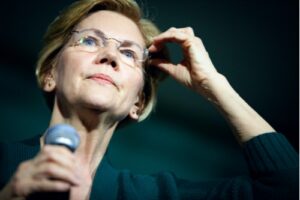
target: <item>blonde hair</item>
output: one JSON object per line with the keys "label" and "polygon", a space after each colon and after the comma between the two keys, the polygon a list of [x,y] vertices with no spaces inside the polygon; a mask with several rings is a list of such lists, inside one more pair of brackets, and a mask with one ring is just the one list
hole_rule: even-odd
{"label": "blonde hair", "polygon": [[[44,44],[39,56],[36,68],[36,74],[39,85],[42,89],[45,84],[45,78],[55,64],[56,57],[67,41],[73,28],[81,21],[90,14],[100,10],[108,10],[120,13],[129,18],[137,24],[145,40],[146,46],[150,45],[152,41],[152,38],[160,33],[159,29],[149,20],[142,18],[141,10],[137,3],[133,0],[80,0],[75,2],[65,9],[49,26],[44,37]],[[140,116],[138,121],[144,120],[152,111],[156,102],[157,83],[164,77],[163,73],[150,66],[145,62],[145,73],[144,78],[145,82],[143,90],[143,106],[139,114]],[[44,93],[48,106],[52,109],[54,102],[54,92],[44,92]],[[159,57],[165,58],[168,57],[166,49],[165,49],[160,53]],[[127,116],[122,124],[124,124],[124,121],[129,121]]]}

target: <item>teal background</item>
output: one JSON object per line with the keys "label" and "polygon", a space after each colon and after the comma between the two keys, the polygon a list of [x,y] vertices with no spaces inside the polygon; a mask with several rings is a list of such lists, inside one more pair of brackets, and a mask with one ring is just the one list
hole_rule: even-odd
{"label": "teal background", "polygon": [[[253,1],[231,0],[226,1],[206,0],[164,1],[160,0],[148,0],[141,3],[146,11],[146,15],[155,21],[163,31],[171,27],[182,27],[189,26],[193,27],[195,32],[203,41],[217,69],[226,76],[240,95],[280,132],[287,136],[292,145],[298,150],[299,130],[299,35],[298,2],[293,0],[277,1]],[[192,179],[207,177],[240,175],[248,173],[240,147],[236,142],[225,121],[214,108],[207,101],[168,78],[159,88],[158,103],[155,111],[148,120],[122,129],[115,133],[110,146],[109,155],[113,164],[117,168],[126,168],[139,173],[153,173],[163,170],[171,170],[181,177]],[[9,1],[1,5],[0,23],[1,49],[0,57],[1,77],[0,82],[1,100],[1,112],[0,116],[1,130],[0,140],[18,140],[42,133],[47,127],[50,113],[36,84],[34,73],[34,68],[38,52],[41,47],[42,36],[48,25],[64,6],[69,4],[72,0],[47,1],[32,0],[28,1]],[[180,60],[180,51],[178,47],[171,45],[172,58],[176,61]]]}

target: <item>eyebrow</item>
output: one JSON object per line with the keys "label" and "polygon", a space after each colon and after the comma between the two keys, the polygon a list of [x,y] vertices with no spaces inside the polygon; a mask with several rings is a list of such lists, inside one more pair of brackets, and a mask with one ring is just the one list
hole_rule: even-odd
{"label": "eyebrow", "polygon": [[122,40],[122,41],[118,39],[111,37],[107,37],[105,34],[105,33],[98,29],[94,28],[86,28],[88,29],[83,29],[79,31],[77,30],[72,31],[75,32],[79,33],[85,31],[94,31],[96,34],[97,35],[100,37],[104,37],[108,39],[113,39],[121,43],[121,44],[124,43],[122,44],[127,44],[127,46],[133,45],[137,45],[141,50],[143,50],[147,47],[143,47],[143,44],[142,46],[135,42],[130,40]]}

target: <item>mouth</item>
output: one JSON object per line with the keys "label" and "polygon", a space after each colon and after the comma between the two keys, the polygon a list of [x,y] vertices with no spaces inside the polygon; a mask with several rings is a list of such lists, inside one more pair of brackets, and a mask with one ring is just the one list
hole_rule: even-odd
{"label": "mouth", "polygon": [[97,83],[104,84],[110,84],[116,86],[116,84],[110,76],[100,73],[96,73],[98,74],[94,74],[88,77],[88,79],[90,79],[96,81]]}

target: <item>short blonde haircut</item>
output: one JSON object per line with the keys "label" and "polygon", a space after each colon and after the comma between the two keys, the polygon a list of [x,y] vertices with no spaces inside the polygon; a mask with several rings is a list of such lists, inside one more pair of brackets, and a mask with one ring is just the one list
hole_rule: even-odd
{"label": "short blonde haircut", "polygon": [[[45,78],[47,75],[55,65],[55,60],[58,54],[69,39],[71,31],[74,27],[91,13],[101,10],[108,10],[120,13],[129,18],[138,26],[144,38],[146,46],[150,46],[153,37],[160,33],[159,29],[149,20],[142,18],[141,10],[137,3],[133,0],[80,0],[75,2],[65,9],[60,14],[49,26],[44,37],[44,44],[39,56],[36,68],[36,74],[39,86],[43,88],[45,84]],[[157,84],[165,75],[154,68],[156,67],[150,67],[146,62],[144,67],[145,69],[144,78],[145,82],[143,90],[143,105],[144,105],[140,111],[140,116],[138,121],[144,120],[152,111],[156,102]],[[43,92],[50,110],[53,108],[55,92]],[[166,49],[165,49],[157,56],[164,58],[168,57]],[[128,116],[123,122],[129,121]]]}

